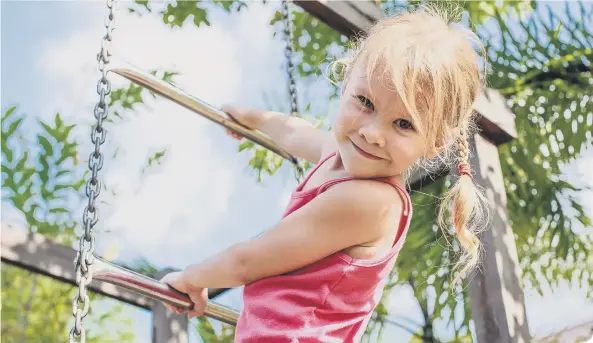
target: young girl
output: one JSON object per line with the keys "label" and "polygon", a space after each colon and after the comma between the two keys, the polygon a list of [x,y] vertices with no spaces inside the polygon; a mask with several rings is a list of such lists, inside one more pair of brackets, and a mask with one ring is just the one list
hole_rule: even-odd
{"label": "young girl", "polygon": [[[196,306],[188,314],[189,318],[203,314],[209,287],[230,288],[244,285],[244,306],[236,328],[235,342],[357,342],[363,333],[374,309],[380,299],[389,274],[404,243],[412,214],[412,204],[404,186],[411,169],[451,156],[450,150],[459,152],[450,161],[459,166],[460,177],[447,198],[452,201],[454,227],[463,252],[461,273],[467,272],[478,260],[478,242],[468,224],[481,215],[481,198],[472,181],[468,164],[467,134],[472,118],[472,105],[482,85],[478,66],[478,55],[470,43],[477,38],[469,31],[453,25],[434,11],[426,9],[385,19],[377,23],[360,43],[351,58],[338,62],[343,78],[341,107],[331,133],[318,130],[304,120],[274,112],[228,106],[223,109],[237,121],[250,128],[262,131],[293,155],[317,164],[305,179],[294,191],[282,220],[259,237],[233,246],[211,258],[164,277],[162,281],[190,296]],[[170,310],[181,314],[182,310],[168,306]]]}

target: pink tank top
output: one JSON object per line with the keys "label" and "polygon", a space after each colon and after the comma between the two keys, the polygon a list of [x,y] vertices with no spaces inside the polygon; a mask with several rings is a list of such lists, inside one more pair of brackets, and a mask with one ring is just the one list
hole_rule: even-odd
{"label": "pink tank top", "polygon": [[[391,251],[383,257],[372,260],[355,259],[342,252],[338,252],[296,271],[259,280],[244,287],[243,298],[244,306],[236,327],[235,342],[242,343],[330,343],[346,343],[359,341],[374,310],[381,297],[390,272],[405,239],[412,212],[411,201],[406,191],[398,184],[390,180],[377,179],[377,181],[389,183],[397,190],[403,201],[404,206],[398,232]],[[314,172],[335,153],[332,153],[321,161],[297,187],[293,193],[284,217],[297,210],[332,185],[354,179],[351,177],[331,180],[318,187],[304,191],[302,189]]]}

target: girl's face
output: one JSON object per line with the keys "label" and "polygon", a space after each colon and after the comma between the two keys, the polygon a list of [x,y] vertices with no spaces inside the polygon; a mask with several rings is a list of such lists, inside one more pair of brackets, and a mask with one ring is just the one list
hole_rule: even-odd
{"label": "girl's face", "polygon": [[425,145],[423,139],[416,129],[411,118],[397,93],[381,75],[381,70],[376,71],[370,81],[365,75],[364,66],[359,66],[354,69],[344,86],[342,93],[341,107],[334,126],[334,132],[338,145],[338,149],[347,172],[351,175],[358,178],[397,177],[409,168],[420,158],[425,155]]}

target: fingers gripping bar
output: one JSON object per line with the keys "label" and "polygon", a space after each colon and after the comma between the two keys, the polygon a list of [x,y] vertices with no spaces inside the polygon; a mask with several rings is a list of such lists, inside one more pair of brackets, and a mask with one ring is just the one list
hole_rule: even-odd
{"label": "fingers gripping bar", "polygon": [[[92,265],[94,279],[103,281],[129,290],[146,296],[152,299],[177,307],[185,309],[191,309],[193,304],[189,296],[174,289],[162,282],[124,268],[109,262],[101,258],[97,257]],[[239,315],[237,311],[222,305],[209,301],[206,306],[205,312],[205,316],[212,318],[231,325],[236,325]]]}

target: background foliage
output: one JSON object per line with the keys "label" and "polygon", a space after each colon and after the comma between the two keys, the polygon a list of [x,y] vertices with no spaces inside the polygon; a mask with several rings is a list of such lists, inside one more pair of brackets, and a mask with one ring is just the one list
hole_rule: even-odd
{"label": "background foliage", "polygon": [[[578,197],[584,186],[568,181],[562,171],[592,145],[593,112],[591,63],[593,59],[592,6],[567,6],[563,16],[534,0],[488,2],[469,1],[460,3],[466,10],[465,20],[486,43],[489,86],[504,95],[515,117],[519,139],[499,148],[508,200],[508,210],[514,231],[525,283],[541,292],[544,287],[556,285],[565,279],[593,291],[593,263],[589,253],[593,248],[592,238],[581,233],[592,226]],[[18,131],[23,118],[13,107],[2,115],[2,192],[24,215],[31,230],[47,235],[65,243],[72,242],[77,224],[63,200],[79,198],[86,179],[79,162],[78,145],[70,136],[71,128],[57,114],[52,123],[40,122],[40,129],[34,141],[27,141]],[[412,288],[424,318],[421,324],[390,315],[384,301],[379,305],[364,337],[368,341],[379,341],[384,325],[395,325],[413,334],[412,342],[471,342],[469,300],[464,286],[454,294],[449,294],[449,268],[454,258],[434,220],[438,197],[449,187],[450,179],[444,178],[413,194],[416,216],[383,300],[388,299],[390,290],[403,285]],[[299,84],[323,74],[330,60],[343,54],[350,40],[294,5],[292,11],[295,34],[292,42]],[[180,1],[162,6],[161,2],[136,0],[128,10],[139,15],[156,15],[163,18],[163,24],[172,27],[217,25],[210,20],[209,11],[215,7],[234,14],[250,5],[245,1]],[[252,155],[249,165],[257,172],[258,180],[275,174],[283,164],[282,159],[248,142],[243,142],[238,150]],[[130,114],[150,93],[130,83],[130,86],[112,91],[110,103],[116,114],[112,121]],[[26,329],[36,320],[19,313],[27,301],[11,304],[15,315],[2,324],[2,333],[15,338],[39,331]],[[227,327],[222,332],[214,330],[210,320],[200,319],[195,325],[201,337],[209,342],[232,342],[232,329]],[[301,113],[326,130],[330,125],[322,114],[310,113],[311,104],[301,97]],[[392,13],[422,2],[388,0],[379,4],[386,13]],[[34,278],[29,294],[53,287],[56,295],[69,293],[67,286],[48,286]],[[269,21],[276,29],[274,36],[283,40],[281,16],[278,11]],[[163,150],[148,154],[146,167],[158,162],[167,152]],[[12,277],[32,278],[20,271],[3,268],[1,277]],[[46,328],[49,337],[60,331],[71,316],[65,311],[66,316],[54,328]],[[454,334],[445,334],[434,329],[436,321],[448,323]],[[177,71],[153,70],[159,77],[171,81]],[[103,321],[120,321],[115,312],[109,312]],[[138,270],[150,273],[150,263],[135,266]],[[124,329],[118,339],[123,343],[130,337]],[[338,87],[334,87],[328,100],[336,98]],[[68,294],[63,305],[67,307],[72,296]],[[285,108],[276,108],[287,112],[289,103],[287,95]]]}
{"label": "background foliage", "polygon": [[[81,190],[86,183],[85,173],[81,172],[78,148],[79,144],[72,136],[74,126],[64,122],[58,113],[52,122],[38,121],[39,129],[32,137],[21,129],[26,116],[18,112],[16,107],[11,107],[2,114],[2,195],[4,199],[10,201],[17,210],[22,213],[29,231],[42,234],[64,244],[70,244],[77,240],[75,230],[80,224],[75,218],[70,201],[81,202],[83,194]],[[7,343],[28,342],[58,343],[66,341],[69,330],[73,324],[72,301],[77,290],[70,285],[2,262],[1,272],[2,286],[2,322],[1,329],[2,341]],[[108,308],[92,307],[84,323],[90,328],[87,332],[87,342],[133,342],[135,335],[132,329],[132,318],[123,311],[126,305],[111,300]],[[107,299],[89,291],[90,301],[96,304]],[[99,330],[108,326],[113,330]]]}

